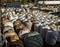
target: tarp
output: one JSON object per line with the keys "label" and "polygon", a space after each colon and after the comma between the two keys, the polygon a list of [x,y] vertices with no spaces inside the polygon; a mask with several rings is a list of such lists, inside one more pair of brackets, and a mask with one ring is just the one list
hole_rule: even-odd
{"label": "tarp", "polygon": [[7,7],[11,7],[20,8],[21,6],[21,4],[19,3],[13,3],[15,4],[11,3],[6,4]]}
{"label": "tarp", "polygon": [[38,1],[38,4],[44,4],[42,3],[47,4],[51,4],[49,5],[55,4],[53,5],[58,4],[60,4],[60,1]]}

